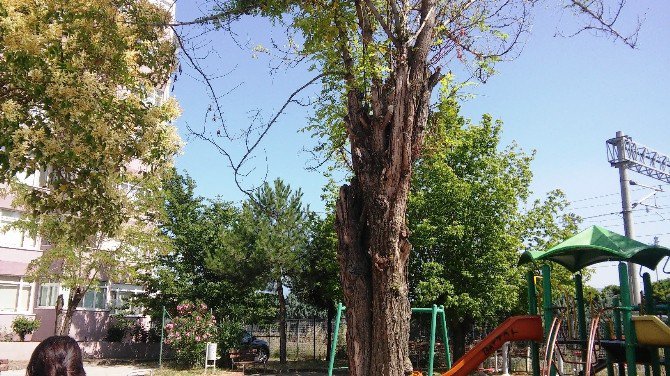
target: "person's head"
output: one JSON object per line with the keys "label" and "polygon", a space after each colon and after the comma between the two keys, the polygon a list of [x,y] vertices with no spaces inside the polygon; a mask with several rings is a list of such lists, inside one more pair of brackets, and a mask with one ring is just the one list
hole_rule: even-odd
{"label": "person's head", "polygon": [[66,336],[52,336],[41,342],[35,349],[28,364],[26,376],[85,376],[82,359],[82,353],[76,341],[70,337]]}

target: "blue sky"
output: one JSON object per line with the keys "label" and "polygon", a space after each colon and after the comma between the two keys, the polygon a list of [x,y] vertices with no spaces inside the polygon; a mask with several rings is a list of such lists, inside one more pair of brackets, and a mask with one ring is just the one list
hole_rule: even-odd
{"label": "blue sky", "polygon": [[[499,63],[497,74],[486,83],[467,88],[473,96],[462,104],[462,114],[475,120],[487,112],[504,121],[503,145],[514,141],[525,150],[538,152],[533,164],[535,197],[541,197],[549,190],[561,188],[573,202],[572,211],[587,218],[584,225],[600,224],[614,231],[623,232],[621,217],[615,213],[621,210],[618,192],[618,173],[607,163],[605,141],[620,129],[638,142],[670,155],[670,1],[637,0],[628,3],[621,27],[624,31],[631,29],[634,18],[639,15],[644,20],[636,50],[607,38],[584,34],[569,38],[555,35],[559,32],[568,33],[575,30],[574,18],[546,4],[536,6],[533,29],[520,55],[514,61]],[[213,32],[197,39],[203,46],[198,52],[199,57],[209,54],[202,62],[208,72],[230,73],[214,82],[218,93],[236,89],[221,99],[225,113],[224,118],[229,127],[240,129],[250,124],[252,115],[258,111],[266,119],[272,116],[291,92],[315,75],[304,67],[269,69],[281,60],[281,56],[254,52],[254,46],[284,45],[286,41],[284,30],[264,20],[252,19],[238,24],[234,42],[225,31]],[[304,150],[315,144],[308,134],[298,132],[305,124],[310,109],[293,105],[271,130],[248,167],[249,175],[243,182],[250,187],[267,178],[281,177],[295,188],[301,188],[306,202],[316,211],[324,210],[319,195],[326,179],[318,172],[307,171],[311,156]],[[187,136],[186,125],[201,127],[209,100],[202,84],[189,76],[195,73],[186,68],[173,90],[184,112],[177,124],[187,144],[177,162],[177,167],[188,172],[197,182],[199,194],[208,197],[219,196],[225,200],[238,201],[245,197],[234,185],[230,168],[211,146]],[[670,245],[670,186],[664,186],[665,192],[657,194],[655,202],[660,208],[647,211],[641,209],[634,212],[635,230],[638,240],[652,242],[655,234],[663,245]],[[616,282],[616,267],[601,265],[590,284],[600,287]],[[186,20],[203,13],[190,3],[178,2],[177,19]],[[647,185],[659,185],[656,181],[631,173],[633,179]],[[643,197],[648,190],[633,189],[633,201]],[[240,143],[232,143],[225,146],[239,155]]]}

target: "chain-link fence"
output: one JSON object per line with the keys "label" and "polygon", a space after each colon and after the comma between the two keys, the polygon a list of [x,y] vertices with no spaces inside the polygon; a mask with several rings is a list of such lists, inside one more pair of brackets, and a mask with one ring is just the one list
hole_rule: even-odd
{"label": "chain-link fence", "polygon": [[[301,360],[314,359],[325,360],[329,344],[327,342],[327,320],[315,318],[313,319],[291,319],[287,320],[287,359],[292,360]],[[250,325],[244,328],[259,339],[267,341],[269,345],[271,357],[279,357],[279,343],[280,345],[279,326],[276,322],[272,324],[258,325]]]}

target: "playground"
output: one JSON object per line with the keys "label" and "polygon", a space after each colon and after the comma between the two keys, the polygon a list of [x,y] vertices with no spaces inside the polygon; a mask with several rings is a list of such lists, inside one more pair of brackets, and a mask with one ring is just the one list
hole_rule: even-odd
{"label": "playground", "polygon": [[[533,263],[541,272],[538,276],[532,271],[527,274],[528,296],[528,315],[510,317],[478,342],[460,359],[452,361],[444,308],[436,306],[429,308],[412,308],[412,315],[430,314],[430,333],[428,361],[425,368],[414,372],[413,376],[464,376],[478,370],[490,372],[499,370],[482,370],[481,364],[495,355],[506,343],[524,341],[527,345],[530,368],[527,372],[535,376],[577,375],[590,376],[606,370],[608,376],[620,375],[637,376],[638,366],[643,367],[645,376],[658,376],[670,373],[670,329],[667,324],[670,314],[669,305],[655,302],[649,273],[643,275],[644,290],[641,304],[633,304],[630,290],[628,262],[654,270],[665,257],[670,256],[670,249],[657,245],[647,245],[597,226],[593,226],[547,250],[526,252],[520,257],[519,264]],[[606,261],[618,261],[620,292],[618,297],[598,305],[585,303],[581,269]],[[552,295],[551,273],[553,264],[559,264],[573,273],[575,290],[574,307],[560,305]],[[337,313],[335,332],[339,332],[339,320],[347,308],[340,304]],[[328,376],[336,372],[334,352],[330,354]],[[446,369],[438,369],[435,365],[437,357],[444,357]],[[442,339],[444,354],[436,354],[436,341]],[[509,365],[503,365],[502,374],[510,374]],[[332,348],[337,348],[338,336],[334,335]],[[509,355],[504,353],[503,358],[509,359]],[[663,357],[658,353],[662,349]],[[538,297],[539,288],[542,296]]]}
{"label": "playground", "polygon": [[[496,327],[482,332],[478,338],[470,339],[470,345],[466,353],[458,359],[453,359],[447,322],[447,315],[444,306],[412,307],[412,320],[422,318],[428,334],[423,343],[411,342],[410,351],[414,368],[413,376],[464,376],[477,372],[481,374],[526,374],[534,376],[553,376],[560,375],[590,376],[606,371],[608,376],[636,376],[644,371],[645,376],[661,376],[670,372],[670,328],[668,324],[670,305],[655,301],[649,273],[642,275],[644,288],[640,304],[633,304],[628,263],[634,263],[653,270],[658,268],[661,261],[670,255],[670,249],[659,245],[647,245],[597,226],[593,226],[547,250],[524,252],[517,263],[532,265],[526,277],[527,291],[527,314],[509,317]],[[315,358],[314,362],[293,362],[283,366],[272,362],[252,365],[244,374],[333,375],[347,373],[346,357],[337,353],[343,343],[346,307],[340,303],[337,307],[331,350],[326,366]],[[619,293],[606,301],[586,300],[582,269],[599,263],[618,261]],[[552,295],[552,269],[559,264],[572,274],[575,297]],[[155,370],[155,375],[190,375],[203,370],[191,371]],[[104,369],[91,374],[121,375],[130,370]],[[224,375],[241,373],[211,368],[205,372]]]}

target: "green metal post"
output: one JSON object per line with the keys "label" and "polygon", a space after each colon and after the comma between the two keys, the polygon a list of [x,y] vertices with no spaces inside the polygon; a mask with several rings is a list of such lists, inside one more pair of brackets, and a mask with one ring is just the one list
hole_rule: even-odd
{"label": "green metal post", "polygon": [[[606,358],[607,376],[614,376],[614,370],[613,365],[611,360],[611,356],[606,350],[605,354]],[[606,339],[611,339],[612,335],[609,325],[605,325],[605,335]]]}
{"label": "green metal post", "polygon": [[340,322],[341,318],[342,311],[346,308],[340,303],[338,303],[336,318],[330,355],[328,372],[328,376],[332,376],[333,372],[335,357],[336,348],[338,340]]}
{"label": "green metal post", "polygon": [[[614,312],[615,334],[617,340],[622,340],[623,337],[621,312],[620,308],[620,300],[617,298],[613,298],[613,305],[615,308]],[[624,363],[618,363],[619,375],[624,376],[625,374],[625,368]]]}
{"label": "green metal post", "polygon": [[[527,275],[528,295],[529,315],[537,315],[538,313],[536,290],[534,280],[534,276],[533,271],[529,271]],[[539,351],[539,347],[537,343],[531,340],[531,352],[532,376],[540,376]]]}
{"label": "green metal post", "polygon": [[[643,277],[643,281],[645,302],[645,310],[648,315],[656,315],[656,309],[654,300],[653,295],[653,290],[649,273],[644,273]],[[651,363],[653,376],[660,376],[660,360],[657,346],[652,348],[650,348],[651,354]],[[646,372],[648,367],[646,367],[644,372]]]}
{"label": "green metal post", "polygon": [[161,334],[161,339],[159,347],[159,368],[162,368],[162,361],[163,349],[164,335],[165,321],[166,311],[164,305],[162,308]]}
{"label": "green metal post", "polygon": [[441,318],[442,325],[443,329],[443,334],[445,350],[446,362],[447,369],[451,369],[452,365],[452,360],[451,360],[449,340],[446,319],[446,315],[444,310],[444,306],[440,306]]}
{"label": "green metal post", "polygon": [[576,291],[576,303],[577,307],[578,327],[579,337],[581,342],[580,345],[582,357],[582,362],[586,362],[587,354],[587,340],[586,323],[585,306],[583,290],[583,284],[581,272],[580,274],[576,274],[574,278]]}
{"label": "green metal post", "polygon": [[[545,337],[548,338],[550,329],[554,314],[553,313],[552,297],[551,288],[551,271],[549,265],[543,265],[542,270],[543,299],[543,307],[545,331]],[[550,376],[555,376],[557,371],[555,366],[551,365],[550,372]],[[548,367],[550,365],[544,365]]]}
{"label": "green metal post", "polygon": [[635,333],[632,326],[632,314],[631,299],[628,278],[628,269],[626,264],[620,261],[619,266],[620,291],[621,301],[621,309],[623,313],[623,325],[625,340],[627,368],[628,368],[628,376],[637,376],[635,347],[636,345]]}
{"label": "green metal post", "polygon": [[428,372],[428,376],[432,376],[433,374],[434,359],[435,353],[435,347],[436,327],[437,311],[437,307],[435,304],[432,306],[431,319],[431,329],[430,338],[429,359]]}

